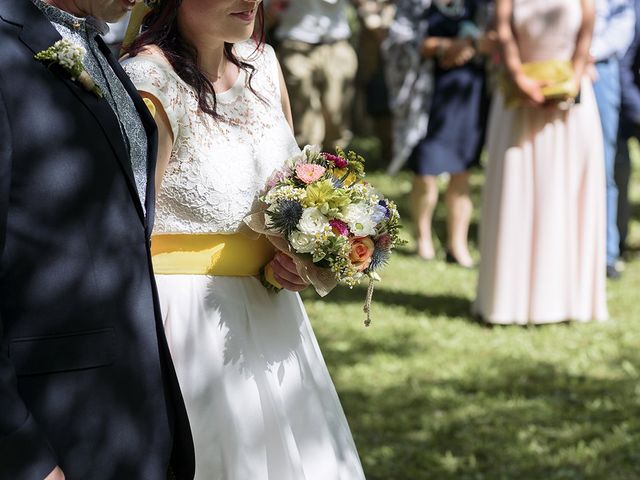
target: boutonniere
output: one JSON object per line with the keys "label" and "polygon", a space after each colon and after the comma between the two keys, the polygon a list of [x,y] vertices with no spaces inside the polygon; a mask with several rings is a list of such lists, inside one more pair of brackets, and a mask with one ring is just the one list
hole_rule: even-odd
{"label": "boutonniere", "polygon": [[58,41],[51,47],[36,54],[34,58],[48,65],[57,65],[70,75],[71,79],[78,82],[83,88],[101,98],[103,94],[100,88],[86,71],[82,62],[86,51],[83,47],[76,44],[66,39],[63,39]]}

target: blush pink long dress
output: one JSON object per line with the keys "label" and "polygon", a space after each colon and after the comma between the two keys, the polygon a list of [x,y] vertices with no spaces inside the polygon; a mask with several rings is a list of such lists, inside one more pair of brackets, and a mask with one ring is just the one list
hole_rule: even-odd
{"label": "blush pink long dress", "polygon": [[[580,103],[566,111],[529,108],[506,108],[501,93],[495,95],[488,132],[488,165],[483,197],[480,236],[481,263],[474,312],[488,322],[502,324],[539,324],[566,321],[601,321],[607,318],[606,292],[604,155],[599,117],[590,79],[584,77],[581,87]],[[551,59],[566,60],[572,58],[582,17],[580,0],[514,0],[513,25],[523,62]]]}

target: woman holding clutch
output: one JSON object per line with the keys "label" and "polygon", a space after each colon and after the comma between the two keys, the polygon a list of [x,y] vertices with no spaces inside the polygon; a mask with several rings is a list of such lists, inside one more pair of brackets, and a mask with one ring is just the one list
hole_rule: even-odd
{"label": "woman holding clutch", "polygon": [[[516,103],[499,93],[494,97],[488,130],[488,168],[484,193],[480,240],[481,261],[475,312],[487,322],[505,324],[540,324],[572,320],[579,321],[607,319],[605,288],[605,228],[603,152],[598,113],[590,80],[586,74],[594,17],[593,0],[496,0],[497,28],[507,76],[505,91],[516,92]],[[534,76],[536,62],[569,64],[569,75],[561,85],[552,85],[550,77]],[[579,91],[579,101],[572,96]]]}

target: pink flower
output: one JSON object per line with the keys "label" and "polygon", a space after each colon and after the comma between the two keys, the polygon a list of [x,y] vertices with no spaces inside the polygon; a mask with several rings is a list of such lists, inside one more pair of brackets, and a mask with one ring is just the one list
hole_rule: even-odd
{"label": "pink flower", "polygon": [[286,176],[284,172],[282,171],[275,171],[269,178],[267,181],[266,186],[267,189],[271,189],[277,185],[279,183],[284,180],[285,176]]}
{"label": "pink flower", "polygon": [[325,173],[326,169],[320,165],[312,164],[298,164],[295,168],[296,176],[303,182],[307,184],[311,184],[321,178],[324,173]]}
{"label": "pink flower", "polygon": [[347,236],[349,235],[349,230],[348,225],[344,222],[340,220],[336,219],[332,220],[330,220],[329,223],[331,226],[333,231],[336,235]]}
{"label": "pink flower", "polygon": [[328,161],[332,162],[337,168],[342,169],[347,167],[349,162],[345,159],[339,156],[328,153],[323,153],[324,158]]}

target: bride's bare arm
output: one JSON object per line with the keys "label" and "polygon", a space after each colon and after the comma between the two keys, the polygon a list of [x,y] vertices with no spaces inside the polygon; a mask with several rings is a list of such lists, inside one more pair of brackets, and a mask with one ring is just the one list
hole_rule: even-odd
{"label": "bride's bare arm", "polygon": [[542,91],[542,83],[526,76],[522,71],[522,63],[518,45],[515,38],[512,27],[513,0],[496,0],[496,26],[498,37],[501,47],[503,60],[507,71],[524,98],[529,103],[533,105],[542,105],[545,100]]}
{"label": "bride's bare arm", "polygon": [[278,68],[279,80],[281,96],[282,109],[286,119],[293,132],[293,122],[290,101],[283,73],[279,63],[278,64]]}
{"label": "bride's bare arm", "polygon": [[[271,262],[276,280],[286,289],[293,291],[300,291],[306,288],[308,285],[298,274],[293,260],[285,254],[279,252]],[[281,67],[278,62],[278,68],[282,108],[285,117],[292,131],[293,131],[293,122],[289,97]]]}
{"label": "bride's bare arm", "polygon": [[573,67],[578,85],[585,72],[586,68],[589,63],[589,53],[595,21],[595,13],[593,0],[581,0],[582,16],[582,21],[580,29],[577,36],[575,50],[572,59]]}
{"label": "bride's bare arm", "polygon": [[159,191],[163,176],[170,159],[173,143],[173,134],[168,117],[161,102],[154,96],[144,91],[139,91],[140,95],[144,98],[152,102],[155,108],[154,119],[158,129],[158,147],[155,178],[155,192]]}

